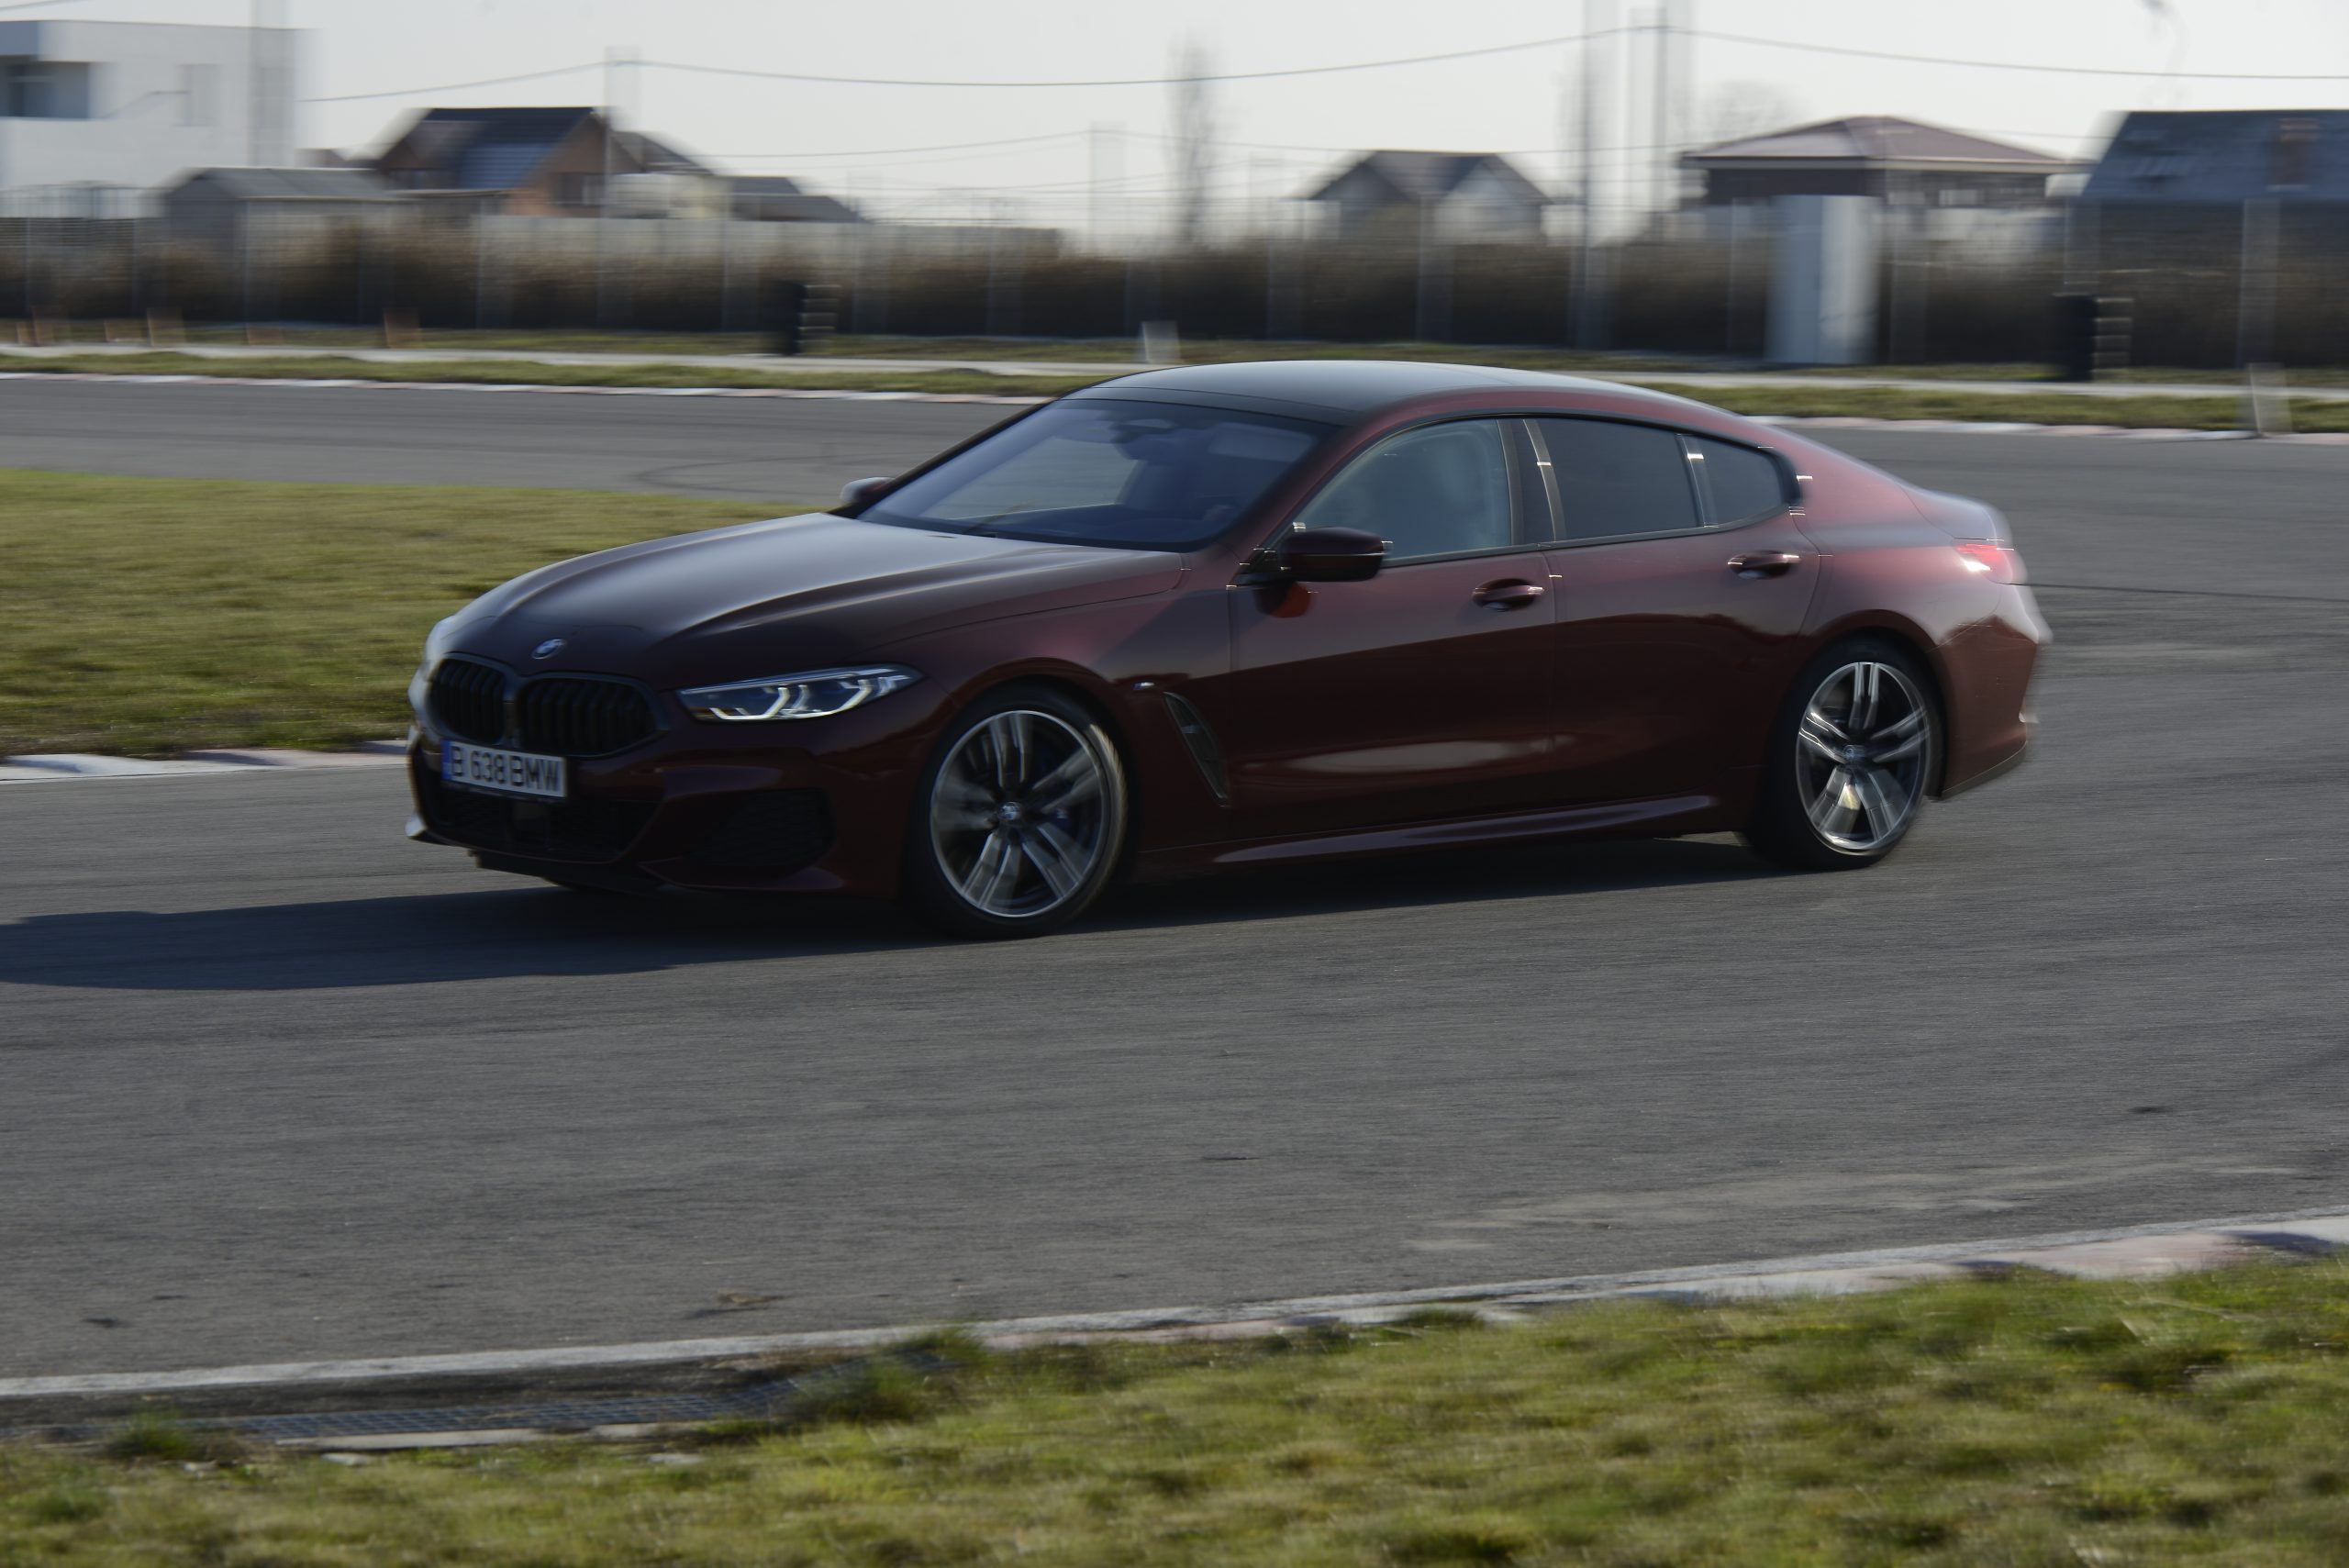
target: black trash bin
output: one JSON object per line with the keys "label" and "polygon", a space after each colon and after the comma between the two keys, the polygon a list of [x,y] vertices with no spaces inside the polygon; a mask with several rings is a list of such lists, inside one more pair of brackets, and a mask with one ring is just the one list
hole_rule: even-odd
{"label": "black trash bin", "polygon": [[838,285],[794,281],[778,281],[768,284],[763,292],[760,327],[774,354],[789,356],[806,352],[813,341],[831,335],[837,314]]}
{"label": "black trash bin", "polygon": [[761,328],[774,355],[796,356],[804,346],[803,324],[809,286],[799,281],[773,281],[763,290]]}
{"label": "black trash bin", "polygon": [[2055,357],[2057,380],[2087,383],[2126,367],[2130,361],[2131,299],[2081,292],[2065,292],[2053,296],[2056,317]]}

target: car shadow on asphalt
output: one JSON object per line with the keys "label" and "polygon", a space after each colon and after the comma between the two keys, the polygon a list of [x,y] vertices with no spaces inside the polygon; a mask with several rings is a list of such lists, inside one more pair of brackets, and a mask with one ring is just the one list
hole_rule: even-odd
{"label": "car shadow on asphalt", "polygon": [[[606,976],[750,961],[795,960],[932,949],[991,950],[937,937],[894,907],[854,901],[673,894],[651,897],[600,896],[525,884],[506,888],[166,912],[134,910],[33,916],[0,927],[0,983],[128,991],[292,991],[425,984],[514,977]],[[1578,896],[1642,888],[1745,880],[1776,874],[1734,845],[1719,841],[1675,840],[1520,847],[1249,872],[1119,889],[1072,934],[1119,934],[1364,911],[1425,909],[1491,900]]]}

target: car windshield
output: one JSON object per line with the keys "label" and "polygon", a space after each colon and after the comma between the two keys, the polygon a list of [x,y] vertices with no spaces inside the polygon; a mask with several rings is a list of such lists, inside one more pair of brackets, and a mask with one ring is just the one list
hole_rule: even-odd
{"label": "car windshield", "polygon": [[1310,421],[1186,405],[1089,398],[1052,404],[889,492],[859,515],[871,521],[928,528],[1136,549],[1186,549],[1220,535],[1332,429]]}

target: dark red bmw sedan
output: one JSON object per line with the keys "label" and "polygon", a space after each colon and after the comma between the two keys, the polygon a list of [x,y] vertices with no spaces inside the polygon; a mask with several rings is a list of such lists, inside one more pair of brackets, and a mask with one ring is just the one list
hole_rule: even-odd
{"label": "dark red bmw sedan", "polygon": [[1999,514],[1979,503],[1921,491],[1798,437],[1675,397],[1546,374],[1448,365],[1321,361],[1162,370],[1103,384],[1036,408],[895,480],[858,482],[835,511],[660,539],[551,565],[498,588],[434,628],[413,686],[413,838],[470,849],[481,864],[579,887],[837,893],[903,898],[936,923],[969,935],[1031,935],[1075,918],[1115,877],[1575,835],[1671,835],[1734,829],[1772,860],[1819,870],[1872,864],[1902,840],[1924,800],[1976,784],[2020,761],[2030,736],[2027,687],[2046,632]]}

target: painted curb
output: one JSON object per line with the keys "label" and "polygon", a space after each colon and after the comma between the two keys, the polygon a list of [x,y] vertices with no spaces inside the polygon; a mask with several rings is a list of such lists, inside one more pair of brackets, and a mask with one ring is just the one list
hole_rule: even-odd
{"label": "painted curb", "polygon": [[266,1363],[171,1371],[0,1378],[0,1401],[203,1391],[652,1368],[785,1354],[880,1350],[952,1329],[999,1350],[1100,1339],[1184,1340],[1261,1337],[1330,1324],[1375,1325],[1431,1309],[1463,1310],[1497,1322],[1585,1302],[1631,1297],[1729,1300],[1876,1291],[1923,1281],[2029,1269],[2080,1278],[2152,1277],[2267,1257],[2321,1257],[2349,1247],[2349,1211],[2329,1209],[1943,1245],[1815,1255],[1741,1263],[1241,1303],[1023,1318],[980,1322],[447,1354]]}
{"label": "painted curb", "polygon": [[146,759],[81,753],[32,754],[0,757],[0,784],[53,782],[79,779],[173,776],[204,776],[248,771],[394,766],[405,762],[405,743],[397,740],[370,741],[353,751],[333,752],[266,748],[192,752],[177,759]]}

